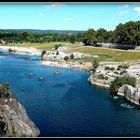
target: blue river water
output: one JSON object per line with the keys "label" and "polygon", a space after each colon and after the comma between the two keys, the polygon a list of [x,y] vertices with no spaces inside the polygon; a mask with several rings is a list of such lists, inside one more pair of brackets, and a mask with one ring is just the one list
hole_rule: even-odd
{"label": "blue river water", "polygon": [[[132,137],[140,136],[140,110],[136,107],[132,109],[122,107],[121,104],[125,102],[123,98],[116,99],[116,100],[111,97],[108,90],[100,87],[91,85],[88,81],[89,74],[86,70],[71,69],[52,67],[41,65],[40,61],[40,57],[36,56],[20,55],[14,54],[10,54],[6,52],[1,51],[0,56],[4,56],[7,58],[0,58],[0,83],[5,81],[9,83],[12,91],[17,97],[26,110],[28,115],[35,124],[40,130],[40,137],[90,137],[98,137],[121,136]],[[46,79],[42,80],[39,80],[40,75]],[[59,74],[53,74],[58,70]]]}

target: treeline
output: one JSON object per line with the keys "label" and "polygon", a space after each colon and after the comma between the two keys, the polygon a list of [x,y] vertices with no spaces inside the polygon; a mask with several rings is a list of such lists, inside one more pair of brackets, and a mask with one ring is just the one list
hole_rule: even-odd
{"label": "treeline", "polygon": [[8,43],[21,43],[25,42],[36,43],[45,43],[58,41],[61,42],[72,42],[70,43],[81,42],[82,40],[82,33],[73,34],[61,33],[62,34],[58,33],[38,33],[22,32],[0,32],[0,39]]}
{"label": "treeline", "polygon": [[89,29],[89,30],[83,33],[83,43],[86,45],[94,45],[98,42],[103,43],[114,43],[120,45],[140,45],[140,21],[130,21],[124,24],[122,24],[122,23],[118,25],[114,31],[108,31],[102,28],[101,28],[98,30],[97,31],[93,29]]}
{"label": "treeline", "polygon": [[86,45],[90,45],[93,46],[97,43],[113,43],[123,45],[140,45],[140,21],[130,21],[124,24],[121,23],[117,26],[116,27],[114,31],[107,31],[106,29],[102,28],[101,28],[97,30],[92,29],[92,28],[84,32],[74,33],[57,33],[53,32],[49,33],[43,33],[25,32],[8,32],[0,31],[0,40],[2,40],[6,42],[7,43],[21,43],[25,42],[38,43],[53,42],[57,41],[62,42],[68,42],[73,43],[78,42],[82,42]]}

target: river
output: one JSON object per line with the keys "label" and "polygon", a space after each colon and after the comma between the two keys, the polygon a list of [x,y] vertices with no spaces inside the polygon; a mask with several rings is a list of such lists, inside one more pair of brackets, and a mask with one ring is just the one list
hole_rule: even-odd
{"label": "river", "polygon": [[[0,83],[5,81],[9,83],[12,91],[17,97],[26,110],[28,115],[35,124],[40,130],[41,132],[39,137],[90,137],[98,137],[121,136],[140,136],[140,111],[136,108],[126,108],[120,105],[126,101],[121,98],[114,100],[110,95],[107,89],[96,86],[91,85],[88,81],[89,73],[84,70],[74,69],[70,69],[54,67],[49,67],[41,64],[39,56],[37,56],[10,54],[1,50],[0,56],[4,56],[7,58],[0,58]],[[39,80],[40,76],[44,76],[44,80]],[[60,73],[55,74],[56,70]]]}

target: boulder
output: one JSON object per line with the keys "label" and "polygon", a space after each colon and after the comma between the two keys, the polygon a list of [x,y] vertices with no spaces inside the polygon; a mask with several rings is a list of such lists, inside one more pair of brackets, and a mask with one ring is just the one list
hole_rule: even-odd
{"label": "boulder", "polygon": [[0,131],[0,136],[3,137],[37,137],[40,133],[39,129],[38,129],[28,116],[26,111],[25,109],[12,94],[11,97],[6,99],[7,101],[8,102],[4,102],[5,99],[0,98]]}
{"label": "boulder", "polygon": [[140,103],[140,92],[138,88],[133,87],[130,85],[124,85],[120,87],[117,94],[123,96],[128,100],[135,104],[139,105]]}

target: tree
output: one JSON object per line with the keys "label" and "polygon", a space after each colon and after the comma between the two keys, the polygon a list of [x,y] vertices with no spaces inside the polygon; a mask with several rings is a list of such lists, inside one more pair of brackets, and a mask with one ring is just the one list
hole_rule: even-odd
{"label": "tree", "polygon": [[74,59],[74,55],[72,53],[70,56],[71,59]]}
{"label": "tree", "polygon": [[107,30],[103,29],[105,28],[99,28],[101,29],[97,30],[97,41],[100,42],[108,42],[109,37],[108,34]]}
{"label": "tree", "polygon": [[131,85],[131,86],[135,87],[136,85],[136,78],[128,76],[124,76],[120,77],[116,77],[114,80],[113,82],[112,80],[110,87],[110,91],[112,94],[116,94],[117,93],[119,88],[125,84]]}
{"label": "tree", "polygon": [[92,70],[93,74],[96,70],[96,69],[99,65],[99,64],[98,60],[94,59],[92,62],[92,68],[93,66]]}
{"label": "tree", "polygon": [[44,49],[41,54],[41,60],[43,60],[43,56],[47,53],[46,52]]}
{"label": "tree", "polygon": [[70,38],[70,43],[75,43],[76,41],[76,35],[71,35]]}
{"label": "tree", "polygon": [[64,59],[65,60],[67,61],[69,58],[68,56],[65,56]]}
{"label": "tree", "polygon": [[83,33],[83,43],[86,45],[90,45],[91,46],[96,44],[97,43],[96,32],[94,29],[89,29],[89,30]]}
{"label": "tree", "polygon": [[130,21],[124,24],[119,24],[116,28],[114,32],[115,32],[116,42],[117,44],[130,45],[140,45],[140,40],[139,42],[140,36],[140,21]]}
{"label": "tree", "polygon": [[59,51],[57,49],[56,55],[59,55]]}

